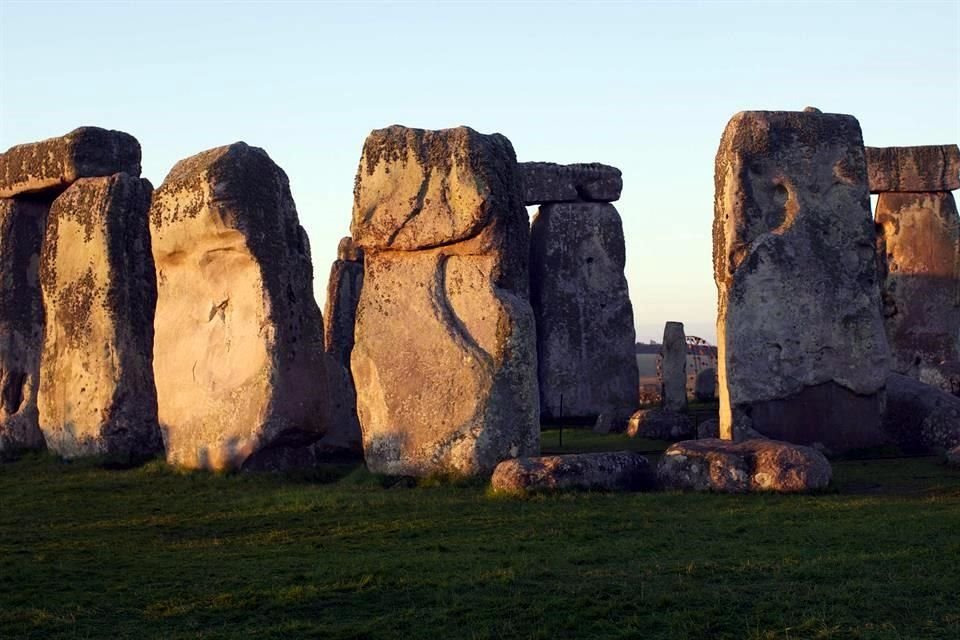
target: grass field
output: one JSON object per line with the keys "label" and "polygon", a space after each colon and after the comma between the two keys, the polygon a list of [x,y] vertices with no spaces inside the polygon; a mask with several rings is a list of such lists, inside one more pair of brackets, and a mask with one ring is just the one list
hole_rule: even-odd
{"label": "grass field", "polygon": [[[105,470],[88,463],[64,463],[43,455],[0,466],[0,638],[21,638],[715,638],[960,638],[960,471],[948,469],[935,458],[845,461],[836,464],[833,490],[812,496],[579,493],[518,498],[491,497],[481,484],[410,483],[373,476],[359,466],[330,466],[309,479],[177,472],[158,462],[134,470]],[[659,443],[565,430],[563,451],[629,448],[653,452]],[[545,433],[544,450],[558,450],[558,432]]]}

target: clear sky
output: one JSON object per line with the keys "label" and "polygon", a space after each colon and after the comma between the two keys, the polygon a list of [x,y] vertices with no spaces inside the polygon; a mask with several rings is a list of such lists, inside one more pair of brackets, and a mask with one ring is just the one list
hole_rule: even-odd
{"label": "clear sky", "polygon": [[685,321],[688,333],[714,340],[716,294],[711,267],[714,156],[724,125],[734,112],[749,109],[801,109],[808,105],[858,116],[867,144],[879,146],[960,142],[960,0],[935,2],[701,3],[612,3],[590,2],[468,3],[174,2],[164,3],[0,2],[0,148],[64,133],[80,125],[95,125],[132,132],[142,143],[144,175],[158,187],[173,163],[198,151],[240,140],[265,148],[289,176],[302,221],[312,240],[318,302],[322,305],[328,270],[340,237],[349,233],[353,181],[365,135],[372,129],[396,123],[430,129],[466,124],[482,132],[500,132],[510,137],[520,160],[609,163],[622,168],[625,186],[618,207],[625,221],[627,268],[639,339],[660,338],[665,320]]}

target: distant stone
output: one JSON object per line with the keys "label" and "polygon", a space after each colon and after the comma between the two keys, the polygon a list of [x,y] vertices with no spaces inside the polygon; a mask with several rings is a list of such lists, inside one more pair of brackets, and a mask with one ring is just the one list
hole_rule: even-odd
{"label": "distant stone", "polygon": [[530,205],[580,201],[603,202],[612,202],[620,199],[623,183],[620,170],[614,167],[597,163],[563,165],[545,162],[525,162],[519,164],[524,192],[524,205]]}
{"label": "distant stone", "polygon": [[363,250],[353,242],[353,238],[346,236],[341,239],[338,245],[338,260],[360,263],[363,263]]}
{"label": "distant stone", "polygon": [[[746,440],[757,439],[769,439],[750,427],[751,422],[747,419],[742,419],[739,423],[735,423],[733,433],[733,442],[742,442]],[[711,418],[702,422],[697,425],[696,434],[697,439],[720,438],[719,422],[719,418]]]}
{"label": "distant stone", "polygon": [[[38,399],[40,425],[48,448],[65,458],[100,456],[121,463],[134,463],[162,453],[163,445],[157,419],[152,356],[156,283],[147,216],[152,188],[148,181],[122,173],[110,177],[79,179],[54,201],[48,217],[40,265],[40,279],[46,316]],[[188,378],[189,370],[180,374]]]}
{"label": "distant stone", "polygon": [[571,490],[633,491],[654,488],[655,477],[647,459],[638,453],[627,451],[615,452],[591,453],[522,458],[505,460],[496,467],[491,480],[492,490],[507,492],[523,492]]}
{"label": "distant stone", "polygon": [[686,338],[683,324],[679,322],[667,322],[664,330],[661,367],[662,383],[662,405],[665,410],[676,412],[685,412],[688,404],[686,388],[687,380],[686,370],[687,350]]}
{"label": "distant stone", "polygon": [[714,276],[719,289],[718,322],[721,437],[731,439],[737,412],[752,419],[752,428],[771,438],[802,444],[820,443],[835,452],[878,445],[886,439],[880,424],[885,380],[890,361],[881,313],[872,216],[870,212],[862,137],[857,119],[847,115],[789,112],[743,112],[734,116],[725,130],[717,156],[714,232]]}
{"label": "distant stone", "polygon": [[948,465],[956,467],[960,467],[960,445],[959,447],[954,448],[947,452],[946,457],[946,461]]}
{"label": "distant stone", "polygon": [[[353,348],[357,306],[359,301],[363,283],[364,266],[362,262],[340,258],[333,263],[328,280],[326,301],[324,315],[324,328],[325,350],[330,354],[343,366],[349,370],[351,353]],[[355,250],[346,254],[362,257],[362,252]]]}
{"label": "distant stone", "polygon": [[290,452],[285,449],[311,446],[335,428],[357,433],[351,394],[344,369],[324,352],[323,321],[313,293],[313,271],[308,239],[299,221],[286,174],[263,150],[240,142],[206,151],[178,162],[154,195],[150,218],[159,287],[154,355],[160,420],[170,463],[190,468],[229,469],[282,465]]}
{"label": "distant stone", "polygon": [[786,492],[804,492],[826,488],[830,484],[832,469],[826,458],[817,449],[771,440],[749,440],[738,443],[716,439],[678,442],[668,448],[660,460],[657,471],[658,480],[664,488],[671,489],[736,493],[763,491]]}
{"label": "distant stone", "polygon": [[804,108],[803,112],[808,113],[821,113],[823,112],[819,109],[811,106],[808,106]]}
{"label": "distant stone", "polygon": [[876,208],[877,248],[880,265],[882,297],[886,329],[893,357],[893,370],[924,381],[942,381],[944,390],[951,391],[951,364],[960,359],[960,310],[957,297],[960,290],[960,220],[953,195],[946,193],[881,193]]}
{"label": "distant stone", "polygon": [[928,452],[932,450],[947,450],[960,446],[960,398],[906,376],[891,373],[887,380],[887,400],[884,418],[884,428],[900,447],[909,452]]}
{"label": "distant stone", "polygon": [[716,388],[717,382],[716,369],[710,367],[699,372],[696,377],[694,395],[698,401],[705,402],[715,400],[716,396]]}
{"label": "distant stone", "polygon": [[666,440],[679,440],[693,436],[695,432],[694,424],[692,418],[686,414],[663,409],[646,409],[636,411],[629,419],[626,434],[631,437],[637,437]]}
{"label": "distant stone", "polygon": [[509,141],[499,134],[483,135],[465,127],[430,132],[396,126],[372,132],[366,141],[357,176],[351,233],[364,252],[365,270],[357,317],[351,367],[356,386],[366,465],[376,473],[420,476],[438,473],[489,475],[501,460],[539,452],[535,325],[528,295],[529,221],[521,200],[515,153]]}
{"label": "distant stone", "polygon": [[639,404],[639,375],[636,361],[634,316],[625,275],[625,246],[621,217],[613,205],[602,203],[548,204],[540,208],[532,223],[530,254],[531,299],[537,322],[538,370],[541,412],[545,418],[588,417],[606,414],[613,424],[623,425]]}
{"label": "distant stone", "polygon": [[0,198],[7,198],[22,194],[42,192],[50,192],[55,195],[80,178],[87,177],[109,176],[121,172],[134,176],[140,176],[141,149],[138,141],[127,133],[93,127],[81,127],[63,136],[32,143],[17,145],[0,154]]}
{"label": "distant stone", "polygon": [[957,144],[903,147],[866,147],[866,157],[870,192],[875,193],[898,192],[943,192],[960,189],[960,149]]}
{"label": "distant stone", "polygon": [[44,318],[38,270],[41,247],[48,211],[47,205],[19,199],[0,199],[0,459],[15,456],[19,451],[44,448],[44,439],[39,427],[37,399],[39,380]]}
{"label": "distant stone", "polygon": [[720,438],[719,423],[719,418],[711,418],[697,424],[697,439]]}

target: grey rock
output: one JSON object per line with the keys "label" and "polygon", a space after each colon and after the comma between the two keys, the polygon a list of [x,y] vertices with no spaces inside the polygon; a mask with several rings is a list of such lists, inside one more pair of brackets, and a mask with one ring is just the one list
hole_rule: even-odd
{"label": "grey rock", "polygon": [[504,459],[539,452],[539,415],[537,397],[535,325],[528,295],[529,222],[521,201],[515,154],[509,141],[499,134],[483,135],[465,127],[429,132],[396,126],[371,133],[365,144],[356,182],[352,237],[364,251],[365,273],[357,314],[351,369],[355,380],[366,464],[374,472],[418,476],[440,473],[487,476]]}
{"label": "grey rock", "polygon": [[635,355],[635,332],[632,306],[624,273],[625,249],[621,218],[613,205],[600,203],[545,204],[532,222],[530,257],[531,298],[537,321],[537,343],[541,411],[545,417],[556,418],[563,417],[585,417],[607,414],[613,423],[624,423],[638,405],[639,379]]}
{"label": "grey rock", "polygon": [[19,199],[0,199],[0,459],[15,456],[21,451],[44,449],[44,438],[40,430],[37,400],[44,319],[38,269],[42,241],[49,207],[42,203]]}
{"label": "grey rock", "polygon": [[364,268],[362,263],[338,259],[332,264],[327,287],[327,294],[324,315],[324,335],[326,352],[330,354],[345,368],[350,369],[350,355],[353,349],[356,311],[362,289]]}
{"label": "grey rock", "polygon": [[685,414],[664,409],[646,409],[636,411],[629,419],[626,432],[628,436],[654,439],[671,440],[678,440],[691,437],[695,432],[694,423],[691,417]]}
{"label": "grey rock", "polygon": [[541,491],[576,490],[633,491],[654,488],[655,477],[647,459],[638,453],[627,451],[592,453],[520,458],[502,461],[496,468],[491,479],[491,485],[494,491],[514,493]]}
{"label": "grey rock", "polygon": [[620,170],[614,167],[597,163],[563,165],[545,162],[525,162],[519,164],[524,193],[524,205],[531,205],[561,202],[593,201],[598,202],[612,202],[620,199],[623,183]]}
{"label": "grey rock", "polygon": [[906,376],[891,372],[887,380],[887,399],[884,417],[884,428],[894,441],[908,452],[925,452],[951,449],[960,446],[960,398]]}
{"label": "grey rock", "polygon": [[716,369],[710,367],[699,372],[696,376],[694,394],[697,400],[702,402],[713,401],[716,397],[716,388],[717,382]]}
{"label": "grey rock", "polygon": [[361,248],[354,243],[352,237],[346,236],[341,239],[338,245],[338,260],[351,262],[362,263],[363,261],[363,252]]}
{"label": "grey rock", "polygon": [[93,127],[80,127],[63,136],[12,147],[0,156],[0,198],[9,198],[17,195],[44,192],[53,197],[80,178],[87,177],[109,176],[120,172],[135,176],[140,176],[141,149],[138,141],[127,133]]}
{"label": "grey rock", "polygon": [[749,440],[738,443],[716,439],[705,439],[676,443],[666,450],[658,465],[657,476],[662,487],[669,489],[738,493],[762,491],[794,493],[826,488],[830,484],[832,469],[826,458],[815,449],[772,440]]}
{"label": "grey rock", "polygon": [[38,402],[40,426],[49,449],[66,458],[101,456],[118,463],[134,463],[162,453],[163,446],[158,423],[152,359],[156,281],[147,216],[152,189],[148,181],[122,173],[108,177],[79,179],[54,201],[49,213],[41,255],[40,278],[45,314],[45,321]]}
{"label": "grey rock", "polygon": [[836,451],[876,445],[886,440],[880,425],[885,379],[891,361],[881,315],[879,288],[861,132],[857,119],[847,115],[789,112],[743,112],[733,117],[725,130],[717,156],[714,234],[714,272],[718,290],[718,321],[721,436],[732,438],[733,416],[738,410],[752,419],[754,429],[771,437],[803,444],[819,442]]}
{"label": "grey rock", "polygon": [[943,192],[960,189],[960,149],[956,144],[946,145],[914,146],[910,147],[866,147],[866,157],[870,192],[874,193],[897,192]]}
{"label": "grey rock", "polygon": [[661,367],[662,381],[662,405],[665,410],[677,412],[684,412],[687,407],[687,395],[686,391],[687,377],[686,372],[687,350],[686,338],[683,324],[679,322],[667,322],[664,330]]}
{"label": "grey rock", "polygon": [[886,330],[893,357],[893,370],[928,382],[939,382],[946,391],[952,391],[952,370],[960,355],[960,298],[960,221],[953,195],[949,193],[881,193],[876,208],[877,250],[880,266],[882,298]]}

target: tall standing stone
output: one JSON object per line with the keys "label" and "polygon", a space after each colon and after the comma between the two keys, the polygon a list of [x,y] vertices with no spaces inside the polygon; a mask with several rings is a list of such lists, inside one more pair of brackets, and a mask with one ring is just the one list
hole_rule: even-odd
{"label": "tall standing stone", "polygon": [[686,372],[687,356],[687,345],[683,322],[666,322],[663,339],[661,370],[662,376],[662,405],[664,409],[677,412],[685,412],[688,406],[687,395],[687,376]]}
{"label": "tall standing stone", "polygon": [[367,466],[375,472],[420,475],[434,473],[489,474],[503,458],[537,454],[539,433],[534,319],[528,296],[529,223],[522,203],[517,165],[512,145],[502,134],[482,135],[466,127],[431,132],[397,126],[372,132],[365,143],[356,181],[352,228],[353,241],[364,250],[365,277],[358,307],[352,363]]}
{"label": "tall standing stone", "polygon": [[356,313],[363,282],[363,251],[355,245],[351,237],[345,237],[340,240],[337,259],[332,265],[328,281],[324,320],[325,349],[342,365],[349,370],[351,353],[353,348]]}
{"label": "tall standing stone", "polygon": [[22,450],[40,449],[44,448],[44,439],[39,427],[37,396],[39,381],[44,318],[39,279],[39,258],[49,206],[41,202],[18,199],[0,199],[0,459]]}
{"label": "tall standing stone", "polygon": [[635,332],[633,314],[625,274],[625,243],[620,215],[612,204],[587,202],[549,204],[542,206],[532,223],[530,259],[531,279],[531,298],[536,318],[541,412],[547,418],[605,416],[616,425],[623,426],[638,405],[639,377],[635,354]]}
{"label": "tall standing stone", "polygon": [[263,150],[238,143],[202,152],[176,164],[154,196],[150,219],[159,286],[154,357],[160,420],[170,462],[181,466],[213,469],[282,467],[319,439],[335,424],[351,418],[345,371],[323,352],[322,318],[312,292],[313,274],[308,240],[299,220],[286,175]]}
{"label": "tall standing stone", "polygon": [[960,343],[960,219],[951,189],[960,187],[960,151],[955,144],[939,147],[868,148],[868,165],[871,178],[871,189],[879,193],[876,210],[877,247],[881,268],[883,305],[887,334],[893,356],[893,370],[954,393],[960,392]]}
{"label": "tall standing stone", "polygon": [[884,385],[890,359],[880,311],[880,301],[862,136],[858,122],[851,116],[810,112],[741,112],[726,127],[717,156],[714,232],[714,272],[719,294],[718,323],[721,438],[732,439],[735,421],[750,419],[753,428],[766,436],[802,444],[819,442],[834,451],[876,445],[884,440],[880,422],[884,399]]}
{"label": "tall standing stone", "polygon": [[148,181],[121,173],[108,177],[79,179],[54,201],[49,213],[40,266],[40,279],[46,315],[38,400],[40,425],[48,447],[65,458],[98,455],[127,463],[147,458],[163,451],[156,415],[156,399],[152,366],[153,320],[156,297],[156,285],[147,217],[152,188]]}

